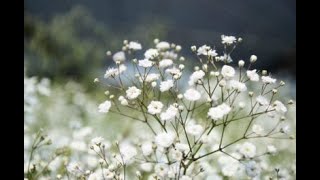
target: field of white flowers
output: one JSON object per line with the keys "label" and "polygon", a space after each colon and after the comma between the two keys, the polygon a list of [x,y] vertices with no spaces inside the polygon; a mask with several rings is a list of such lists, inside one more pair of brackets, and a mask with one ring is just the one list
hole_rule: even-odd
{"label": "field of white flowers", "polygon": [[[205,45],[188,47],[194,54],[193,59],[186,58],[181,54],[182,46],[154,39],[154,47],[147,48],[135,41],[124,41],[120,51],[113,53],[109,51],[106,54],[110,61],[114,60],[113,66],[105,68],[106,73],[93,80],[92,84],[104,87],[105,91],[95,96],[87,93],[83,85],[71,81],[63,85],[56,85],[48,79],[24,76],[24,169],[25,179],[43,179],[133,180],[163,180],[170,179],[190,180],[257,179],[279,179],[284,180],[295,179],[295,162],[296,156],[295,129],[296,117],[295,102],[290,91],[293,86],[272,75],[266,70],[255,69],[255,62],[260,60],[258,56],[244,57],[233,57],[232,53],[243,40],[235,37],[221,35],[221,41],[214,45]],[[195,64],[192,73],[188,71],[190,64]]]}

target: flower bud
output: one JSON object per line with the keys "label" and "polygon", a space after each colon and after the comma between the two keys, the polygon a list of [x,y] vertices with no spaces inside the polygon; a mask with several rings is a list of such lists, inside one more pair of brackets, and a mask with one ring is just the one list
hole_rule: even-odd
{"label": "flower bud", "polygon": [[262,70],[262,75],[267,75],[267,70]]}
{"label": "flower bud", "polygon": [[250,60],[251,63],[253,63],[257,61],[257,56],[255,55],[251,55]]}
{"label": "flower bud", "polygon": [[175,48],[175,49],[177,52],[181,51],[182,47],[179,45],[178,44]]}
{"label": "flower bud", "polygon": [[125,40],[124,39],[123,44],[127,45],[125,44],[128,44],[128,40]]}
{"label": "flower bud", "polygon": [[192,47],[191,45],[191,49],[194,53],[197,49],[197,47],[193,45]]}
{"label": "flower bud", "polygon": [[252,97],[254,93],[251,91],[248,93],[250,97]]}
{"label": "flower bud", "polygon": [[157,85],[157,81],[156,83],[155,81],[151,83],[152,88],[153,87],[156,87]]}
{"label": "flower bud", "polygon": [[98,83],[99,81],[98,77],[97,79],[96,77],[94,80],[94,83]]}
{"label": "flower bud", "polygon": [[111,56],[112,55],[111,51],[107,51],[106,54],[107,56]]}
{"label": "flower bud", "polygon": [[183,61],[181,62],[185,61],[185,58],[181,56],[179,59],[179,61]]}
{"label": "flower bud", "polygon": [[238,63],[239,67],[243,67],[245,63],[243,60],[240,60]]}
{"label": "flower bud", "polygon": [[186,67],[185,66],[184,64],[180,64],[179,67],[180,70],[182,70]]}
{"label": "flower bud", "polygon": [[280,86],[284,86],[285,84],[285,82],[284,81],[280,81]]}
{"label": "flower bud", "polygon": [[155,38],[157,39],[154,39],[154,44],[158,44],[159,43],[159,39]]}

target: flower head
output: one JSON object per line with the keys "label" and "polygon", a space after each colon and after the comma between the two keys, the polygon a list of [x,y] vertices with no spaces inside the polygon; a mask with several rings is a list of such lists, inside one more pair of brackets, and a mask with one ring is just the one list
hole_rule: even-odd
{"label": "flower head", "polygon": [[148,106],[148,111],[149,113],[154,115],[155,114],[159,114],[161,111],[163,107],[163,106],[162,102],[158,101],[151,101],[151,102]]}
{"label": "flower head", "polygon": [[163,92],[167,91],[174,86],[173,81],[174,80],[168,80],[166,81],[162,81],[160,84],[160,91]]}
{"label": "flower head", "polygon": [[175,134],[173,133],[167,132],[169,133],[164,132],[162,133],[157,134],[157,136],[155,138],[155,143],[159,146],[166,148],[170,146],[171,146],[175,139]]}
{"label": "flower head", "polygon": [[187,90],[186,91],[184,94],[184,96],[187,100],[192,101],[196,101],[200,99],[201,97],[200,91],[199,93],[197,90],[196,90],[192,88]]}
{"label": "flower head", "polygon": [[129,87],[127,91],[126,89],[126,94],[127,98],[131,100],[135,99],[141,94],[141,90],[137,88],[134,86],[130,87]]}
{"label": "flower head", "polygon": [[107,101],[104,102],[100,104],[98,108],[100,110],[97,110],[101,113],[105,113],[109,112],[109,110],[111,106],[111,102],[107,100]]}
{"label": "flower head", "polygon": [[238,40],[233,36],[227,36],[223,35],[221,36],[222,40],[222,44],[230,45],[236,42]]}
{"label": "flower head", "polygon": [[120,51],[118,52],[113,55],[113,59],[116,63],[119,62],[121,63],[125,61],[126,60],[125,53],[122,51]]}
{"label": "flower head", "polygon": [[226,65],[224,65],[221,70],[221,73],[224,78],[229,79],[234,77],[235,75],[235,71],[233,67]]}

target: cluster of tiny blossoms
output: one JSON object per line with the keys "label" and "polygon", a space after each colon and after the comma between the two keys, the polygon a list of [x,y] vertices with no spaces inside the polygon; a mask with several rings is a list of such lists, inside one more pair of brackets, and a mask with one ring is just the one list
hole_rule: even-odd
{"label": "cluster of tiny blossoms", "polygon": [[[140,170],[136,173],[139,180],[145,175],[152,179],[204,179],[207,171],[215,171],[210,179],[219,179],[223,176],[228,177],[274,178],[285,179],[290,176],[285,171],[276,169],[268,174],[264,173],[267,168],[262,159],[267,155],[274,155],[278,152],[274,144],[266,144],[261,154],[251,139],[258,139],[262,142],[266,139],[294,139],[289,133],[289,126],[285,124],[288,105],[294,104],[292,99],[284,103],[277,99],[279,90],[285,83],[274,78],[265,70],[260,71],[254,68],[254,63],[258,60],[257,56],[252,55],[246,60],[239,60],[236,68],[230,65],[233,61],[231,54],[237,45],[242,42],[242,38],[222,35],[222,52],[220,53],[213,47],[206,45],[198,47],[192,45],[191,49],[199,64],[190,75],[186,72],[184,62],[188,60],[179,54],[182,48],[181,46],[156,39],[154,41],[155,47],[147,49],[142,53],[142,45],[137,42],[125,40],[121,51],[113,54],[108,50],[107,55],[112,56],[115,66],[107,69],[104,76],[106,85],[119,93],[118,95],[110,94],[109,90],[105,92],[110,98],[99,105],[98,111],[102,113],[116,113],[144,124],[145,129],[137,130],[144,134],[143,141],[124,147],[119,146],[121,166],[108,163],[102,169],[106,179],[125,179],[126,166],[133,163]],[[237,127],[238,137],[230,139],[227,131],[231,124],[241,122],[241,126]],[[267,127],[255,122],[262,117],[266,121],[275,122]],[[217,158],[219,169],[211,169],[207,167]],[[114,167],[122,168],[123,173],[115,178]],[[183,75],[188,76],[188,83],[182,79]],[[96,176],[97,172],[89,176]],[[141,57],[135,57],[140,53]],[[259,87],[257,90],[251,87]],[[132,111],[136,114],[127,113]]]}

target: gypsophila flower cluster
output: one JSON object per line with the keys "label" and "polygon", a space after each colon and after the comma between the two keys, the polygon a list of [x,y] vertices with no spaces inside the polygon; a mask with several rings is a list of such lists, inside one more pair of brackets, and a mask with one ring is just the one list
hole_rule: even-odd
{"label": "gypsophila flower cluster", "polygon": [[[108,87],[105,92],[106,98],[101,100],[96,109],[103,116],[110,116],[117,115],[115,121],[119,121],[125,125],[124,120],[128,119],[135,123],[130,125],[130,131],[117,141],[110,142],[98,135],[94,137],[90,136],[93,129],[80,128],[78,134],[84,139],[82,144],[79,137],[74,145],[82,156],[90,160],[80,160],[73,155],[63,161],[63,173],[57,174],[56,178],[61,179],[73,178],[94,180],[99,179],[113,179],[117,180],[134,179],[166,180],[171,179],[193,180],[210,179],[291,179],[295,176],[295,167],[291,166],[293,162],[288,167],[279,163],[275,165],[271,163],[270,159],[278,156],[278,152],[289,152],[288,142],[294,140],[294,132],[291,126],[289,112],[292,112],[293,100],[287,100],[279,95],[281,90],[286,87],[284,82],[262,71],[255,69],[255,63],[258,59],[256,55],[240,58],[236,68],[233,64],[238,57],[233,57],[232,52],[243,40],[234,36],[221,35],[221,43],[214,45],[191,46],[193,57],[186,58],[180,55],[182,47],[176,44],[155,39],[153,47],[147,48],[136,41],[124,40],[122,49],[114,54],[108,53],[114,64],[107,68],[103,79],[94,82]],[[193,68],[187,67],[184,63],[196,59],[198,64]],[[31,169],[27,168],[27,177],[35,177]],[[190,74],[187,69],[194,69]],[[91,156],[85,155],[84,151]]]}

